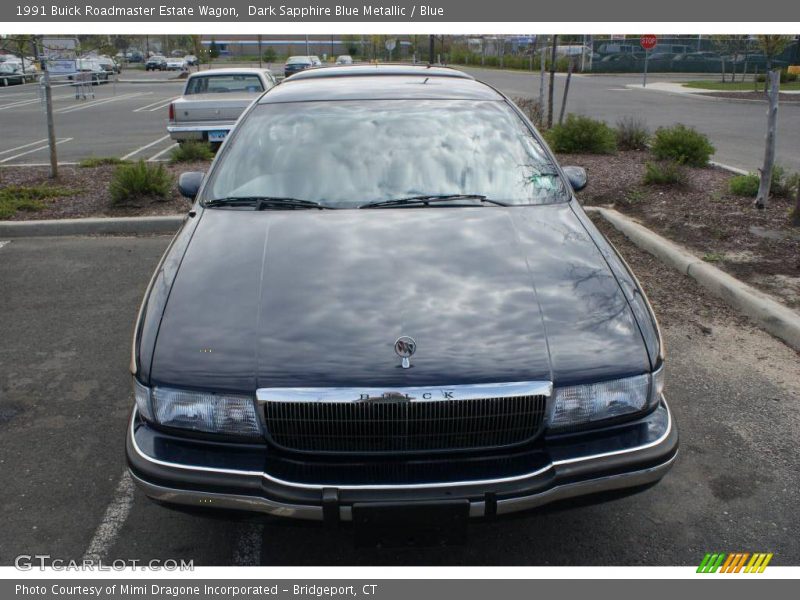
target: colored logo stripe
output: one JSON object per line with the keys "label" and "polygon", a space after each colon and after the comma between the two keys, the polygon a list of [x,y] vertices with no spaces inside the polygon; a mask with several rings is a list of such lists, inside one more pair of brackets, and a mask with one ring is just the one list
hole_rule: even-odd
{"label": "colored logo stripe", "polygon": [[729,554],[723,553],[706,553],[696,572],[701,573],[715,573],[719,570],[720,573],[763,573],[773,556],[773,553],[747,553],[738,552]]}

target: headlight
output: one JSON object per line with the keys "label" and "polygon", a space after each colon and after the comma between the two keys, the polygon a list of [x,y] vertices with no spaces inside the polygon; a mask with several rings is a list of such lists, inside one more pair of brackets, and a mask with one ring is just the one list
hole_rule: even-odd
{"label": "headlight", "polygon": [[134,377],[133,382],[134,394],[136,405],[140,414],[146,419],[152,421],[153,417],[152,407],[150,395],[150,388],[143,385]]}
{"label": "headlight", "polygon": [[149,414],[142,409],[142,404],[137,394],[137,404],[143,416],[166,426],[202,432],[222,434],[253,438],[261,437],[261,428],[256,413],[253,397],[245,395],[208,393],[160,387],[154,387],[149,393],[152,409]]}
{"label": "headlight", "polygon": [[656,372],[649,374],[591,384],[554,388],[554,399],[549,420],[549,429],[554,430],[564,430],[616,417],[642,412],[655,406],[659,401],[664,385],[664,369],[663,364]]}

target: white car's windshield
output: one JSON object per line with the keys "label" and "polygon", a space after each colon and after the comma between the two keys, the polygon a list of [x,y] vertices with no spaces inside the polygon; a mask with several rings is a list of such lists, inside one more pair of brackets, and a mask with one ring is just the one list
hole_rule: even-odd
{"label": "white car's windshield", "polygon": [[333,208],[352,208],[371,203],[428,195],[444,196],[461,195],[479,196],[503,204],[542,204],[564,201],[570,198],[554,163],[511,106],[501,101],[430,100],[355,100],[258,105],[244,120],[222,154],[205,189],[203,201],[237,198],[278,197],[314,202]]}

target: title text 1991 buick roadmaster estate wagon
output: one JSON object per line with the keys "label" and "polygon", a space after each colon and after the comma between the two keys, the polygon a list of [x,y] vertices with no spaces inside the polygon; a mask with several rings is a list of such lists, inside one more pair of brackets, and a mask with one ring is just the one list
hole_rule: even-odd
{"label": "title text 1991 buick roadmaster estate wagon", "polygon": [[455,520],[510,513],[568,497],[649,485],[666,474],[677,454],[677,430],[664,396],[663,348],[657,324],[641,288],[620,257],[588,219],[572,193],[586,184],[585,171],[559,166],[535,129],[506,96],[462,73],[442,68],[364,65],[303,71],[268,91],[243,114],[207,174],[183,174],[181,192],[196,199],[191,213],[165,254],[146,292],[135,330],[132,363],[135,403],[125,444],[131,474],[148,496],[168,504],[248,510],[289,517],[359,522],[388,514],[452,514]]}

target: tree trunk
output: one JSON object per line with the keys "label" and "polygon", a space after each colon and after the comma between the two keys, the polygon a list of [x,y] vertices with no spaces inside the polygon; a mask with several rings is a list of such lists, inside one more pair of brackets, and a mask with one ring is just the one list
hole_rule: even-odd
{"label": "tree trunk", "polygon": [[762,209],[766,208],[770,192],[775,153],[776,139],[776,129],[779,97],[780,73],[779,69],[774,71],[769,71],[766,78],[769,83],[769,95],[768,93],[769,105],[767,115],[768,121],[763,168],[760,171],[760,183],[757,198],[755,204],[757,208]]}
{"label": "tree trunk", "polygon": [[562,125],[566,110],[568,95],[571,77],[573,72],[573,61],[574,60],[570,59],[568,69],[567,78],[566,78],[564,91],[562,103],[560,110],[559,119],[558,124]]}
{"label": "tree trunk", "polygon": [[798,178],[795,193],[795,207],[793,213],[792,224],[795,226],[800,226],[800,180]]}
{"label": "tree trunk", "polygon": [[551,61],[549,83],[548,98],[547,121],[547,128],[549,129],[553,126],[554,94],[554,88],[556,64],[557,52],[557,35],[553,35],[552,40]]}
{"label": "tree trunk", "polygon": [[539,97],[539,111],[542,116],[538,125],[541,127],[545,108],[545,79],[546,61],[545,46],[543,43],[540,52],[540,74]]}

